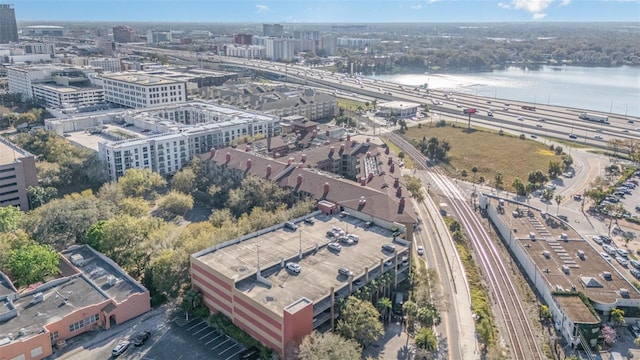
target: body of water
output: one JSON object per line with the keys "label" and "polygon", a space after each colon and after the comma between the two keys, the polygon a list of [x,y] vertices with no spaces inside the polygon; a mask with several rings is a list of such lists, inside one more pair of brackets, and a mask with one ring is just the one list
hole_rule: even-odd
{"label": "body of water", "polygon": [[515,67],[490,72],[451,74],[402,74],[369,76],[373,78],[405,85],[416,86],[428,84],[429,88],[460,92],[481,96],[586,109],[597,112],[610,113],[640,117],[640,67],[631,67],[627,66],[612,68],[569,66],[543,66],[538,69],[532,70]]}

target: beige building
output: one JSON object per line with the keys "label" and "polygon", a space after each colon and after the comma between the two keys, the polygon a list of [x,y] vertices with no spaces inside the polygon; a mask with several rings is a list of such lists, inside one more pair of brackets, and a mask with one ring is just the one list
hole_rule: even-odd
{"label": "beige building", "polygon": [[38,184],[35,163],[35,156],[3,139],[0,139],[0,206],[18,206],[24,211],[29,210],[29,203],[26,189],[30,186],[37,186]]}

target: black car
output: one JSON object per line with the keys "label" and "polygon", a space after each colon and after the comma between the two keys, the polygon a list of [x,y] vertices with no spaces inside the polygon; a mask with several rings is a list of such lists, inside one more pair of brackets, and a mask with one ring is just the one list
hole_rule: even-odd
{"label": "black car", "polygon": [[252,347],[248,349],[243,351],[238,355],[238,359],[243,360],[252,360],[259,359],[260,357],[260,351],[257,347]]}
{"label": "black car", "polygon": [[143,332],[138,334],[133,337],[132,341],[135,346],[140,346],[144,344],[149,338],[151,334],[147,331],[145,331]]}

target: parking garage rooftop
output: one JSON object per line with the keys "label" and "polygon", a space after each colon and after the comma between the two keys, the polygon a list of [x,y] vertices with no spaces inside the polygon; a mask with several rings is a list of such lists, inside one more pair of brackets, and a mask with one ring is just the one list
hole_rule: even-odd
{"label": "parking garage rooftop", "polygon": [[[332,288],[337,291],[349,284],[349,278],[338,274],[338,268],[347,267],[353,274],[353,280],[363,277],[368,269],[372,277],[384,267],[383,262],[394,258],[395,254],[382,251],[382,245],[392,243],[391,231],[378,226],[366,228],[364,222],[350,216],[340,217],[320,214],[313,217],[314,224],[308,224],[302,221],[296,224],[298,228],[294,231],[278,226],[274,229],[232,245],[215,250],[194,255],[201,261],[223,275],[236,280],[237,289],[277,314],[281,314],[283,309],[302,298],[306,298],[315,303],[321,300],[329,294]],[[359,235],[359,243],[352,245],[343,245],[339,252],[329,250],[327,246],[332,240],[326,236],[335,226],[350,234]],[[300,264],[301,270],[299,274],[292,273],[281,265],[294,261]],[[396,242],[395,244],[398,261],[407,256],[408,248]],[[270,286],[258,280],[256,275],[259,260],[262,275]],[[298,257],[301,248],[304,255],[301,261]]]}

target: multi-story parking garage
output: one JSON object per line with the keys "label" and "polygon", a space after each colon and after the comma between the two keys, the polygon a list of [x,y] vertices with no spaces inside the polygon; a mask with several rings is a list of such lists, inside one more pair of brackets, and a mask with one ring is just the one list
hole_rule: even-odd
{"label": "multi-story parking garage", "polygon": [[[191,256],[191,274],[193,286],[203,292],[203,301],[213,312],[221,312],[230,318],[238,326],[255,338],[285,357],[289,347],[315,329],[327,329],[332,327],[335,317],[334,306],[338,300],[345,298],[369,282],[388,273],[392,280],[391,285],[395,285],[406,277],[409,266],[409,241],[393,237],[392,229],[374,225],[367,228],[364,221],[348,215],[328,215],[318,211],[308,216],[314,221],[302,221],[308,217],[295,220],[295,226],[280,224],[202,251]],[[349,245],[343,244],[339,251],[330,249],[327,245],[336,240],[326,234],[338,228],[346,233],[357,235],[359,239],[357,243]],[[299,263],[299,272],[286,264]],[[388,251],[390,243],[394,245],[395,251]]]}

